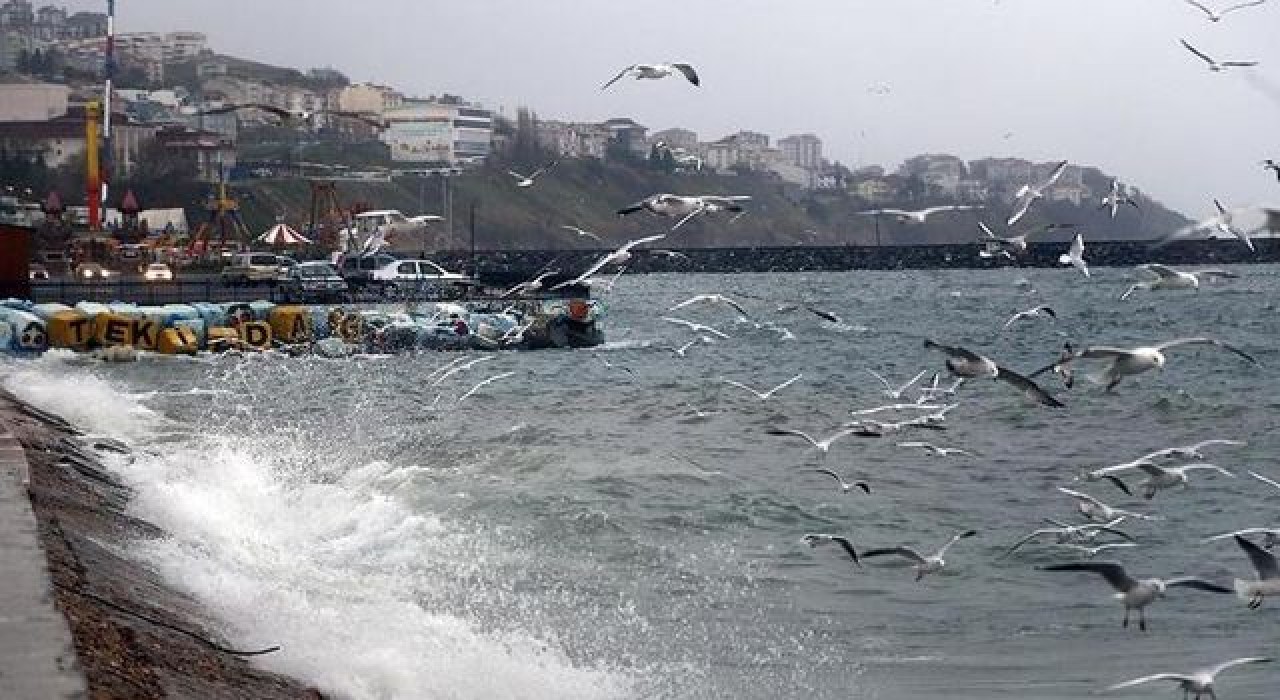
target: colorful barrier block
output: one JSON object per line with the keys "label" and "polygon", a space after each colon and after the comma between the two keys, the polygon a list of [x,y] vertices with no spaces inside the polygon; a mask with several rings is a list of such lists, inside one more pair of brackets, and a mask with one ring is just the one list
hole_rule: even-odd
{"label": "colorful barrier block", "polygon": [[195,355],[199,350],[199,344],[196,335],[192,329],[187,327],[170,327],[160,331],[157,339],[156,350],[163,354],[182,354]]}
{"label": "colorful barrier block", "polygon": [[315,337],[312,315],[307,307],[290,305],[288,306],[276,306],[269,312],[269,321],[274,337],[284,343],[295,344],[312,342]]}
{"label": "colorful barrier block", "polygon": [[94,320],[83,312],[69,307],[64,310],[53,312],[46,320],[49,347],[64,348],[79,351],[85,351],[94,337]]}

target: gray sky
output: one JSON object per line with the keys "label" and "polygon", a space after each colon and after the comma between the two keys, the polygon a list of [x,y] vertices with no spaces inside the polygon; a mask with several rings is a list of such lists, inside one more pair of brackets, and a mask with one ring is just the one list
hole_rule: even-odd
{"label": "gray sky", "polygon": [[[1280,22],[1280,0],[1231,14],[1217,25],[1180,0],[649,0],[641,4],[606,0],[237,0],[119,0],[117,31],[204,30],[216,51],[298,68],[332,66],[356,81],[380,81],[414,95],[454,92],[508,112],[527,104],[542,117],[587,120],[629,115],[654,130],[682,125],[707,141],[744,128],[779,137],[808,130],[823,138],[826,156],[849,165],[881,164],[891,168],[917,152],[949,152],[967,159],[1006,155],[1100,166],[1195,219],[1209,213],[1214,195],[1230,205],[1280,201],[1280,185],[1257,164],[1264,157],[1280,158],[1280,43],[1273,39]],[[676,80],[619,83],[603,93],[598,87],[626,64],[683,59],[695,65],[704,80],[701,89]],[[1214,74],[1177,44],[1180,36],[1220,60],[1259,60],[1260,68]],[[70,9],[102,9],[106,1],[68,0]],[[1220,8],[1236,0],[1204,0]],[[868,91],[886,85],[887,95]]]}

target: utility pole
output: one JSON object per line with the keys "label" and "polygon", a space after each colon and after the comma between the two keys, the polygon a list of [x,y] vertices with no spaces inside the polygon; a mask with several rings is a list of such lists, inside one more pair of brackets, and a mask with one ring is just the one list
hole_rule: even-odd
{"label": "utility pole", "polygon": [[470,275],[475,278],[477,271],[475,259],[476,251],[476,218],[477,200],[473,199],[470,203],[469,219],[470,237]]}

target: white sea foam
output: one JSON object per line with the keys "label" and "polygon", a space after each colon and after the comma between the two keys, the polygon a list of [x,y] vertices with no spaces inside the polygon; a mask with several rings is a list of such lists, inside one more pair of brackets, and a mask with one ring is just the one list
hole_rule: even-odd
{"label": "white sea foam", "polygon": [[[265,668],[300,678],[342,698],[614,698],[635,696],[632,676],[595,660],[570,658],[556,642],[554,630],[532,631],[518,609],[504,625],[493,610],[470,611],[466,587],[485,585],[482,572],[496,565],[505,553],[482,536],[413,510],[394,496],[395,487],[419,471],[376,461],[352,467],[322,461],[332,457],[280,434],[250,437],[192,432],[188,440],[151,442],[151,437],[174,425],[84,368],[55,364],[56,360],[9,368],[3,384],[18,395],[91,431],[115,435],[155,450],[139,451],[137,461],[116,467],[136,491],[133,511],[172,534],[169,538],[139,543],[133,553],[211,609],[232,645],[244,648],[280,644],[283,650],[254,660]],[[508,591],[476,591],[477,606],[496,597],[525,605]]]}

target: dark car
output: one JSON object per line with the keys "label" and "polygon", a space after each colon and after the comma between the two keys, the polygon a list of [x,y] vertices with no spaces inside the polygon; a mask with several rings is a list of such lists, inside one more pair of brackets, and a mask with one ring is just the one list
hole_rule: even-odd
{"label": "dark car", "polygon": [[342,299],[348,290],[347,282],[339,275],[337,269],[329,262],[302,262],[291,267],[280,284],[281,295],[286,301],[293,302],[334,301]]}

